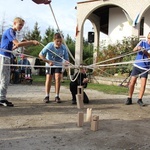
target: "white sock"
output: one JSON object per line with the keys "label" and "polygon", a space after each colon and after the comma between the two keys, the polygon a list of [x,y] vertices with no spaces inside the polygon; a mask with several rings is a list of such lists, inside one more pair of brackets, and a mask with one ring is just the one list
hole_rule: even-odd
{"label": "white sock", "polygon": [[56,94],[55,97],[59,97],[59,94]]}
{"label": "white sock", "polygon": [[46,94],[46,97],[49,97],[49,94]]}

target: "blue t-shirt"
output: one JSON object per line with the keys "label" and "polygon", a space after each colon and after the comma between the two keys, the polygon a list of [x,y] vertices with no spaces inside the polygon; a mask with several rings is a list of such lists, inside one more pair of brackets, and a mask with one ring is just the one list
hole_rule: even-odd
{"label": "blue t-shirt", "polygon": [[8,50],[12,51],[13,45],[13,40],[17,39],[16,38],[16,32],[11,28],[10,28],[5,31],[4,32],[2,36],[1,43],[0,44],[0,48],[1,48],[0,50],[0,55],[6,56],[7,57],[11,57],[11,53],[7,52],[3,50],[1,50],[1,49],[5,49]]}
{"label": "blue t-shirt", "polygon": [[[135,60],[144,60],[142,59],[146,60],[147,58],[147,61],[142,61],[144,62],[140,61],[142,62],[137,62],[133,63],[136,65],[134,66],[140,66],[138,67],[146,69],[150,67],[150,63],[148,59],[148,56],[146,55],[141,51],[139,52],[138,52]],[[139,46],[143,48],[147,51],[149,52],[150,50],[150,43],[149,45],[147,41],[141,41],[136,45]]]}
{"label": "blue t-shirt", "polygon": [[[49,43],[44,47],[40,53],[40,55],[41,55],[45,56],[47,60],[52,60],[54,65],[57,66],[62,66],[62,64],[63,60],[67,60],[68,62],[69,58],[68,53],[66,48],[65,45],[61,44],[60,48],[56,49],[54,45],[54,42],[51,42]],[[46,66],[48,66],[50,65],[46,63]]]}

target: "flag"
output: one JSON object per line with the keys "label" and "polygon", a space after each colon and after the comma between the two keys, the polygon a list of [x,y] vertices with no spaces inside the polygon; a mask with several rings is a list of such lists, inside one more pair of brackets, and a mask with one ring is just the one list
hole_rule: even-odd
{"label": "flag", "polygon": [[76,30],[76,35],[75,36],[77,37],[79,32],[78,28],[78,24],[77,23]]}
{"label": "flag", "polygon": [[138,22],[138,21],[140,14],[140,12],[136,17],[132,25],[134,28]]}

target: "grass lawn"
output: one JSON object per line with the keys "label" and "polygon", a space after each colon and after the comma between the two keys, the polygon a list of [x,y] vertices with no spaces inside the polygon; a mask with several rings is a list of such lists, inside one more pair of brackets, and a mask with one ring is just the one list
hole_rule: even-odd
{"label": "grass lawn", "polygon": [[[117,86],[113,85],[109,85],[94,83],[88,83],[88,87],[86,88],[91,89],[103,92],[109,94],[119,94],[117,95],[122,94],[127,94],[128,92],[128,88]],[[41,76],[33,75],[33,83],[36,84],[43,84],[44,86],[45,80],[45,76]],[[69,88],[69,86],[70,80],[64,80],[63,84],[62,82],[61,85],[66,86]]]}

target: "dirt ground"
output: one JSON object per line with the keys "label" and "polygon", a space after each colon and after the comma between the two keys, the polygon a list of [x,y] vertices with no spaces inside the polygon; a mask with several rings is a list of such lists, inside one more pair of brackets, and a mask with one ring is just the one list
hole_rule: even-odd
{"label": "dirt ground", "polygon": [[[123,105],[126,99],[126,95],[110,95],[100,92],[93,90],[87,89],[85,90],[90,100],[90,104],[84,105],[84,109],[77,109],[77,106],[71,104],[71,97],[69,89],[65,87],[61,87],[61,92],[60,96],[63,102],[59,104],[54,102],[54,87],[52,87],[51,102],[48,104],[43,103],[42,99],[44,98],[44,85],[38,85],[10,85],[8,91],[8,99],[14,103],[15,107],[0,107],[0,150],[109,150],[150,150],[150,106],[149,95],[143,97],[143,101],[148,105],[145,107],[141,107],[136,104],[137,99],[137,93],[134,94],[133,105],[129,106]],[[84,122],[84,127],[77,127],[77,112],[84,112],[84,118],[86,118],[86,112],[87,108],[92,108],[93,115],[98,115],[100,119],[99,122],[99,130],[94,132],[90,130],[90,123]]]}

